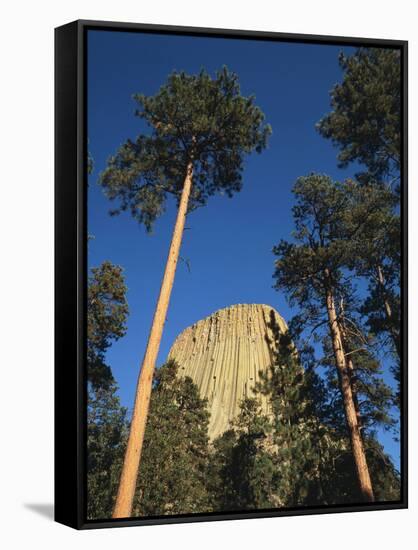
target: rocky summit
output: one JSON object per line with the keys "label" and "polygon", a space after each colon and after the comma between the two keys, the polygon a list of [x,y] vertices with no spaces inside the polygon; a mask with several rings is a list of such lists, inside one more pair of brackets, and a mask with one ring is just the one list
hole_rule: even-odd
{"label": "rocky summit", "polygon": [[[273,336],[278,331],[282,333],[288,329],[284,320],[275,309],[270,306],[261,304],[237,304],[217,311],[206,318],[185,329],[176,339],[169,353],[169,359],[174,359],[180,367],[179,376],[190,376],[198,387],[202,398],[206,398],[211,416],[209,427],[209,436],[212,441],[230,427],[230,422],[239,414],[240,402],[244,397],[254,397],[253,388],[260,377],[258,373],[266,371],[272,363],[277,337]],[[262,396],[261,401],[262,410],[268,414],[268,405],[266,399]]]}

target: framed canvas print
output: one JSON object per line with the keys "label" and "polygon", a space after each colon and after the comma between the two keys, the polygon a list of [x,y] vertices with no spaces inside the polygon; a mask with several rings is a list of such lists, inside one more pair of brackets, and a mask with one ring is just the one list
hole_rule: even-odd
{"label": "framed canvas print", "polygon": [[316,36],[86,21],[77,21],[56,29],[56,359],[55,382],[56,520],[76,528],[88,528],[400,508],[407,507],[407,208],[407,42],[389,40]]}

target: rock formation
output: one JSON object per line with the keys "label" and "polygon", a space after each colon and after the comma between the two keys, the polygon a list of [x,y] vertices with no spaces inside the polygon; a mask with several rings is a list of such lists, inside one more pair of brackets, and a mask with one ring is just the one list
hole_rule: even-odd
{"label": "rock formation", "polygon": [[[208,407],[211,414],[209,429],[209,436],[211,441],[224,432],[239,412],[240,402],[243,398],[255,396],[252,390],[259,379],[259,372],[267,370],[273,359],[275,339],[273,335],[273,330],[286,331],[287,325],[281,316],[271,306],[256,304],[238,304],[220,310],[187,328],[177,337],[169,353],[169,359],[174,359],[180,366],[180,376],[190,376],[199,388],[201,397],[208,399]],[[268,414],[268,405],[265,397],[261,397],[262,410]]]}

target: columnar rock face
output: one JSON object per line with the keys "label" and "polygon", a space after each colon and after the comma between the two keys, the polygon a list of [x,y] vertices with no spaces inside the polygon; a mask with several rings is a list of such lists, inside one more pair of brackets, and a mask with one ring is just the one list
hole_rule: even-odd
{"label": "columnar rock face", "polygon": [[[201,397],[208,399],[208,407],[211,414],[208,437],[212,440],[224,432],[239,412],[240,402],[243,398],[255,396],[252,390],[260,377],[258,372],[267,370],[272,363],[274,351],[274,331],[286,332],[287,325],[281,316],[271,306],[256,304],[237,304],[218,311],[206,318],[185,329],[176,339],[169,353],[169,359],[174,359],[180,366],[180,376],[190,376],[199,388]],[[266,397],[261,397],[262,411],[269,413]]]}

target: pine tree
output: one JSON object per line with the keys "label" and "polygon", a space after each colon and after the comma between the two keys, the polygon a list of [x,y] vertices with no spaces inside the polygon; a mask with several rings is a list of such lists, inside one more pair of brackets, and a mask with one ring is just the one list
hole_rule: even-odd
{"label": "pine tree", "polygon": [[105,355],[112,342],[124,336],[126,329],[126,321],[129,311],[126,299],[126,287],[121,267],[105,260],[99,267],[93,267],[88,280],[87,303],[87,361],[88,365],[87,374],[88,381],[94,388],[105,387],[114,382],[110,367],[105,363]]}
{"label": "pine tree", "polygon": [[[320,483],[317,487],[318,491],[315,495],[316,503],[329,505],[346,503],[355,504],[364,501],[359,485],[350,445],[350,439],[342,404],[338,378],[335,374],[335,369],[330,365],[325,377],[320,377],[323,399],[312,401],[322,432],[326,432],[325,445],[321,445],[321,459],[319,463],[319,475]],[[377,396],[372,398],[374,407],[365,398],[364,405],[360,408],[359,423],[361,430],[367,462],[370,474],[375,500],[383,502],[400,500],[400,477],[391,460],[377,440],[376,427],[391,427],[392,421],[385,411],[388,400],[384,400],[383,413],[380,407],[380,400]],[[377,390],[377,395],[381,389],[378,383],[371,391],[367,389],[366,397],[370,398],[372,390]],[[357,395],[362,405],[364,396],[359,388]],[[359,367],[358,372],[362,372],[362,367],[357,360]],[[380,395],[385,396],[384,387]]]}
{"label": "pine tree", "polygon": [[361,224],[362,230],[355,235],[351,242],[352,253],[347,265],[357,277],[365,279],[368,283],[368,294],[361,307],[361,314],[367,321],[367,326],[369,333],[378,339],[381,347],[391,354],[392,371],[395,378],[400,384],[401,338],[401,318],[400,279],[401,257],[400,219],[397,210],[399,201],[398,196],[385,186],[374,184],[367,184],[363,186],[362,193],[356,197],[345,220],[345,224],[352,227]]}
{"label": "pine tree", "polygon": [[190,377],[178,377],[178,366],[174,361],[170,361],[155,371],[149,416],[145,434],[143,456],[134,501],[133,509],[135,516],[145,516],[200,513],[210,511],[209,497],[206,485],[208,462],[208,430],[209,414],[206,408],[206,402],[200,398],[198,390]]}
{"label": "pine tree", "polygon": [[[384,48],[360,48],[351,56],[340,55],[340,65],[344,74],[342,84],[336,84],[331,93],[332,111],[316,125],[321,134],[340,148],[339,158],[341,167],[345,167],[352,162],[358,162],[367,169],[357,175],[360,182],[367,183],[372,192],[381,194],[383,201],[358,237],[354,268],[358,276],[365,277],[369,280],[369,296],[363,307],[363,313],[368,316],[370,330],[384,339],[387,335],[391,340],[391,346],[397,355],[393,369],[395,378],[400,382],[401,343],[400,338],[400,273],[401,263],[400,254],[401,248],[399,205],[401,150],[401,59],[399,50]],[[361,216],[361,208],[357,208]]]}
{"label": "pine tree", "polygon": [[275,463],[275,459],[270,440],[271,425],[269,419],[262,413],[258,400],[254,398],[247,398],[242,400],[239,414],[230,428],[213,442],[208,473],[208,489],[211,499],[212,506],[215,511],[232,511],[273,508],[279,506],[280,502],[277,496],[279,481],[279,477]]}
{"label": "pine tree", "polygon": [[354,227],[345,222],[354,200],[364,192],[364,188],[350,180],[343,183],[334,183],[328,177],[313,174],[297,179],[294,190],[297,202],[293,209],[296,229],[293,235],[295,242],[287,242],[283,240],[274,248],[274,252],[278,257],[275,274],[276,288],[286,290],[291,303],[301,307],[301,315],[307,326],[322,326],[326,323],[332,347],[334,364],[338,379],[344,412],[362,498],[367,501],[373,501],[374,497],[357,411],[352,369],[357,354],[350,352],[344,339],[344,327],[341,314],[344,307],[345,314],[352,303],[355,295],[346,267],[352,251],[350,245],[356,234],[360,232],[367,216]]}
{"label": "pine tree", "polygon": [[[306,484],[306,497],[301,501],[303,505],[320,505],[353,504],[362,502],[363,498],[360,490],[351,448],[338,377],[332,357],[333,353],[330,338],[325,333],[321,338],[324,344],[324,357],[318,360],[312,347],[306,344],[299,332],[294,333],[299,357],[304,366],[303,391],[304,410],[303,419],[308,430],[311,455],[310,460],[300,466],[303,478],[310,481]],[[356,352],[356,365],[355,374],[352,378],[353,394],[356,398],[356,411],[363,439],[375,500],[383,502],[400,500],[400,477],[391,460],[376,439],[376,427],[390,429],[394,423],[388,412],[391,402],[391,389],[382,381],[379,363],[364,350]],[[322,372],[320,377],[317,372],[319,366]],[[293,328],[293,321],[288,325]],[[296,320],[295,327],[300,323]]]}
{"label": "pine tree", "polygon": [[[271,417],[272,427],[271,438],[275,451],[275,457],[274,461],[279,480],[276,494],[281,505],[289,507],[305,504],[310,501],[313,488],[318,482],[318,446],[325,442],[320,440],[324,435],[321,431],[316,415],[312,414],[310,380],[306,378],[300,355],[296,349],[289,332],[282,333],[271,316],[271,329],[274,336],[274,361],[266,373],[260,373],[261,380],[256,387],[256,391],[268,397],[271,409]],[[319,437],[315,444],[315,436]]]}
{"label": "pine tree", "polygon": [[107,519],[111,516],[115,500],[127,435],[126,409],[120,405],[120,401],[117,395],[117,387],[113,381],[105,387],[94,387],[90,385],[88,395],[87,428],[87,519]]}
{"label": "pine tree", "polygon": [[116,386],[111,369],[105,362],[105,355],[112,342],[120,338],[125,334],[128,309],[126,298],[126,287],[121,267],[105,261],[98,267],[92,268],[88,281],[87,300],[87,379],[88,391],[87,414],[87,510],[88,519],[107,519],[112,513],[126,440],[126,409],[121,407]]}
{"label": "pine tree", "polygon": [[388,178],[398,180],[400,168],[401,125],[400,120],[401,109],[400,60],[400,50],[387,48],[370,48],[360,47],[351,57],[340,53],[339,62],[344,74],[342,84],[336,84],[331,92],[331,105],[333,110],[317,124],[318,131],[340,148],[339,159],[341,167],[345,167],[351,162],[356,161],[368,168],[363,175],[365,179],[379,182]]}
{"label": "pine tree", "polygon": [[264,124],[264,115],[254,102],[254,96],[243,97],[240,92],[237,75],[224,68],[213,79],[203,70],[197,75],[174,73],[170,75],[166,84],[153,96],[135,95],[138,106],[136,114],[150,126],[152,135],[140,135],[135,141],[127,140],[110,160],[99,181],[109,199],[120,201],[113,213],[129,210],[134,218],[150,230],[155,219],[163,213],[169,195],[177,199],[178,211],[164,275],[146,350],[139,376],[129,439],[115,510],[114,517],[130,517],[140,460],[151,391],[152,377],[161,339],[175,273],[187,213],[205,204],[210,196],[218,192],[231,196],[241,189],[243,161],[245,155],[254,151],[261,152],[271,131],[270,127]]}
{"label": "pine tree", "polygon": [[[231,428],[214,441],[209,457],[208,488],[213,510],[226,511],[359,503],[363,501],[355,466],[335,367],[329,362],[327,377],[317,375],[317,362],[313,348],[305,343],[296,330],[299,321],[290,322],[291,332],[282,335],[271,319],[276,351],[272,365],[266,373],[260,373],[261,380],[255,389],[254,398],[244,399],[241,404],[241,411]],[[374,427],[392,423],[389,417],[379,414],[380,403],[377,398],[380,388],[379,384],[372,386],[368,378],[361,383],[369,383],[372,392],[378,390],[371,403],[365,401],[366,409],[361,408],[364,446],[376,501],[399,500],[399,474],[375,437]],[[262,413],[258,399],[261,394],[268,397],[269,414]],[[292,332],[301,344],[296,347],[291,336]],[[360,385],[357,396],[364,398]],[[323,368],[328,365],[322,359],[321,364]]]}
{"label": "pine tree", "polygon": [[[320,490],[322,466],[338,443],[331,441],[330,430],[319,419],[318,411],[324,395],[318,379],[313,373],[307,374],[302,366],[300,353],[296,350],[289,333],[282,334],[272,315],[270,327],[273,335],[272,349],[276,350],[273,361],[267,372],[260,372],[260,382],[255,386],[253,398],[243,400],[240,414],[230,429],[216,440],[211,461],[213,485],[210,492],[215,500],[214,508],[224,510],[292,507],[322,503]],[[258,399],[261,394],[267,397],[270,409],[267,415],[261,412]]]}

